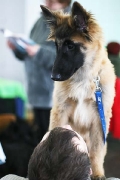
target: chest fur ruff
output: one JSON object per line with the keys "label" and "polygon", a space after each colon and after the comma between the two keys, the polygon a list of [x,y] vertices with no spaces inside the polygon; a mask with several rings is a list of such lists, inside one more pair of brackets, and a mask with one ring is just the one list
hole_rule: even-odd
{"label": "chest fur ruff", "polygon": [[[95,93],[94,95],[95,90],[95,86],[93,81],[82,81],[78,83],[77,82],[73,84],[75,85],[70,84],[67,87],[67,83],[64,87],[64,83],[61,83],[60,82],[57,84],[57,88],[55,88],[54,95],[56,101],[56,96],[59,103],[59,104],[68,115],[72,123],[73,121],[75,125],[81,126],[85,126],[87,129],[91,124],[91,118],[94,114],[96,117],[97,112],[95,98]],[[61,86],[59,85],[61,84]]]}

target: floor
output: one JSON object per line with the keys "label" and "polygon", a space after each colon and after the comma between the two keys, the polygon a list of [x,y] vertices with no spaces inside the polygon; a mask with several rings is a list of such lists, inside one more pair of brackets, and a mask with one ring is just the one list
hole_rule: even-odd
{"label": "floor", "polygon": [[113,139],[110,134],[108,137],[108,147],[107,154],[105,158],[105,162],[104,164],[106,177],[108,178],[109,177],[113,177],[120,178],[120,140]]}

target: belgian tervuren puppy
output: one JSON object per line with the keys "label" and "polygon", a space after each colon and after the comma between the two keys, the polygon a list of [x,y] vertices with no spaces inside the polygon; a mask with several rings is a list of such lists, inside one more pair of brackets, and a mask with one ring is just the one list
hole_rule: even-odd
{"label": "belgian tervuren puppy", "polygon": [[53,66],[51,78],[55,81],[55,84],[53,96],[53,107],[51,113],[49,130],[57,126],[61,126],[65,124],[70,124],[74,130],[81,134],[86,142],[88,147],[90,156],[92,169],[93,173],[93,179],[105,179],[103,164],[106,151],[106,144],[103,140],[103,133],[97,106],[96,102],[95,95],[96,86],[93,79],[100,77],[100,86],[102,90],[102,98],[107,130],[106,134],[107,136],[111,114],[111,108],[113,103],[115,91],[114,89],[115,79],[114,70],[108,58],[106,50],[104,44],[103,34],[101,28],[93,17],[91,13],[86,11],[78,2],[74,2],[72,8],[71,14],[65,14],[62,12],[54,12],[43,6],[41,6],[43,12],[47,19],[47,21],[50,26],[51,32],[48,38],[50,40],[54,40],[56,45],[57,52],[57,56]]}

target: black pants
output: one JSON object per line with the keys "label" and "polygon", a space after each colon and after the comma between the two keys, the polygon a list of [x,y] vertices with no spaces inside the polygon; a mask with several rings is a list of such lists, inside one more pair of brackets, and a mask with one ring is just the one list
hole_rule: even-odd
{"label": "black pants", "polygon": [[49,124],[50,113],[51,109],[43,109],[39,108],[35,108],[33,109],[34,113],[35,123],[36,124],[38,125],[41,132],[40,131],[41,137],[41,139],[48,130]]}

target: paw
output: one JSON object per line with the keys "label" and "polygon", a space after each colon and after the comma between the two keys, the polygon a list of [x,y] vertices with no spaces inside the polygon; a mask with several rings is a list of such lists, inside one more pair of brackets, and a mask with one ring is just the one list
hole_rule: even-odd
{"label": "paw", "polygon": [[106,180],[106,177],[104,176],[93,176],[92,175],[91,180]]}

